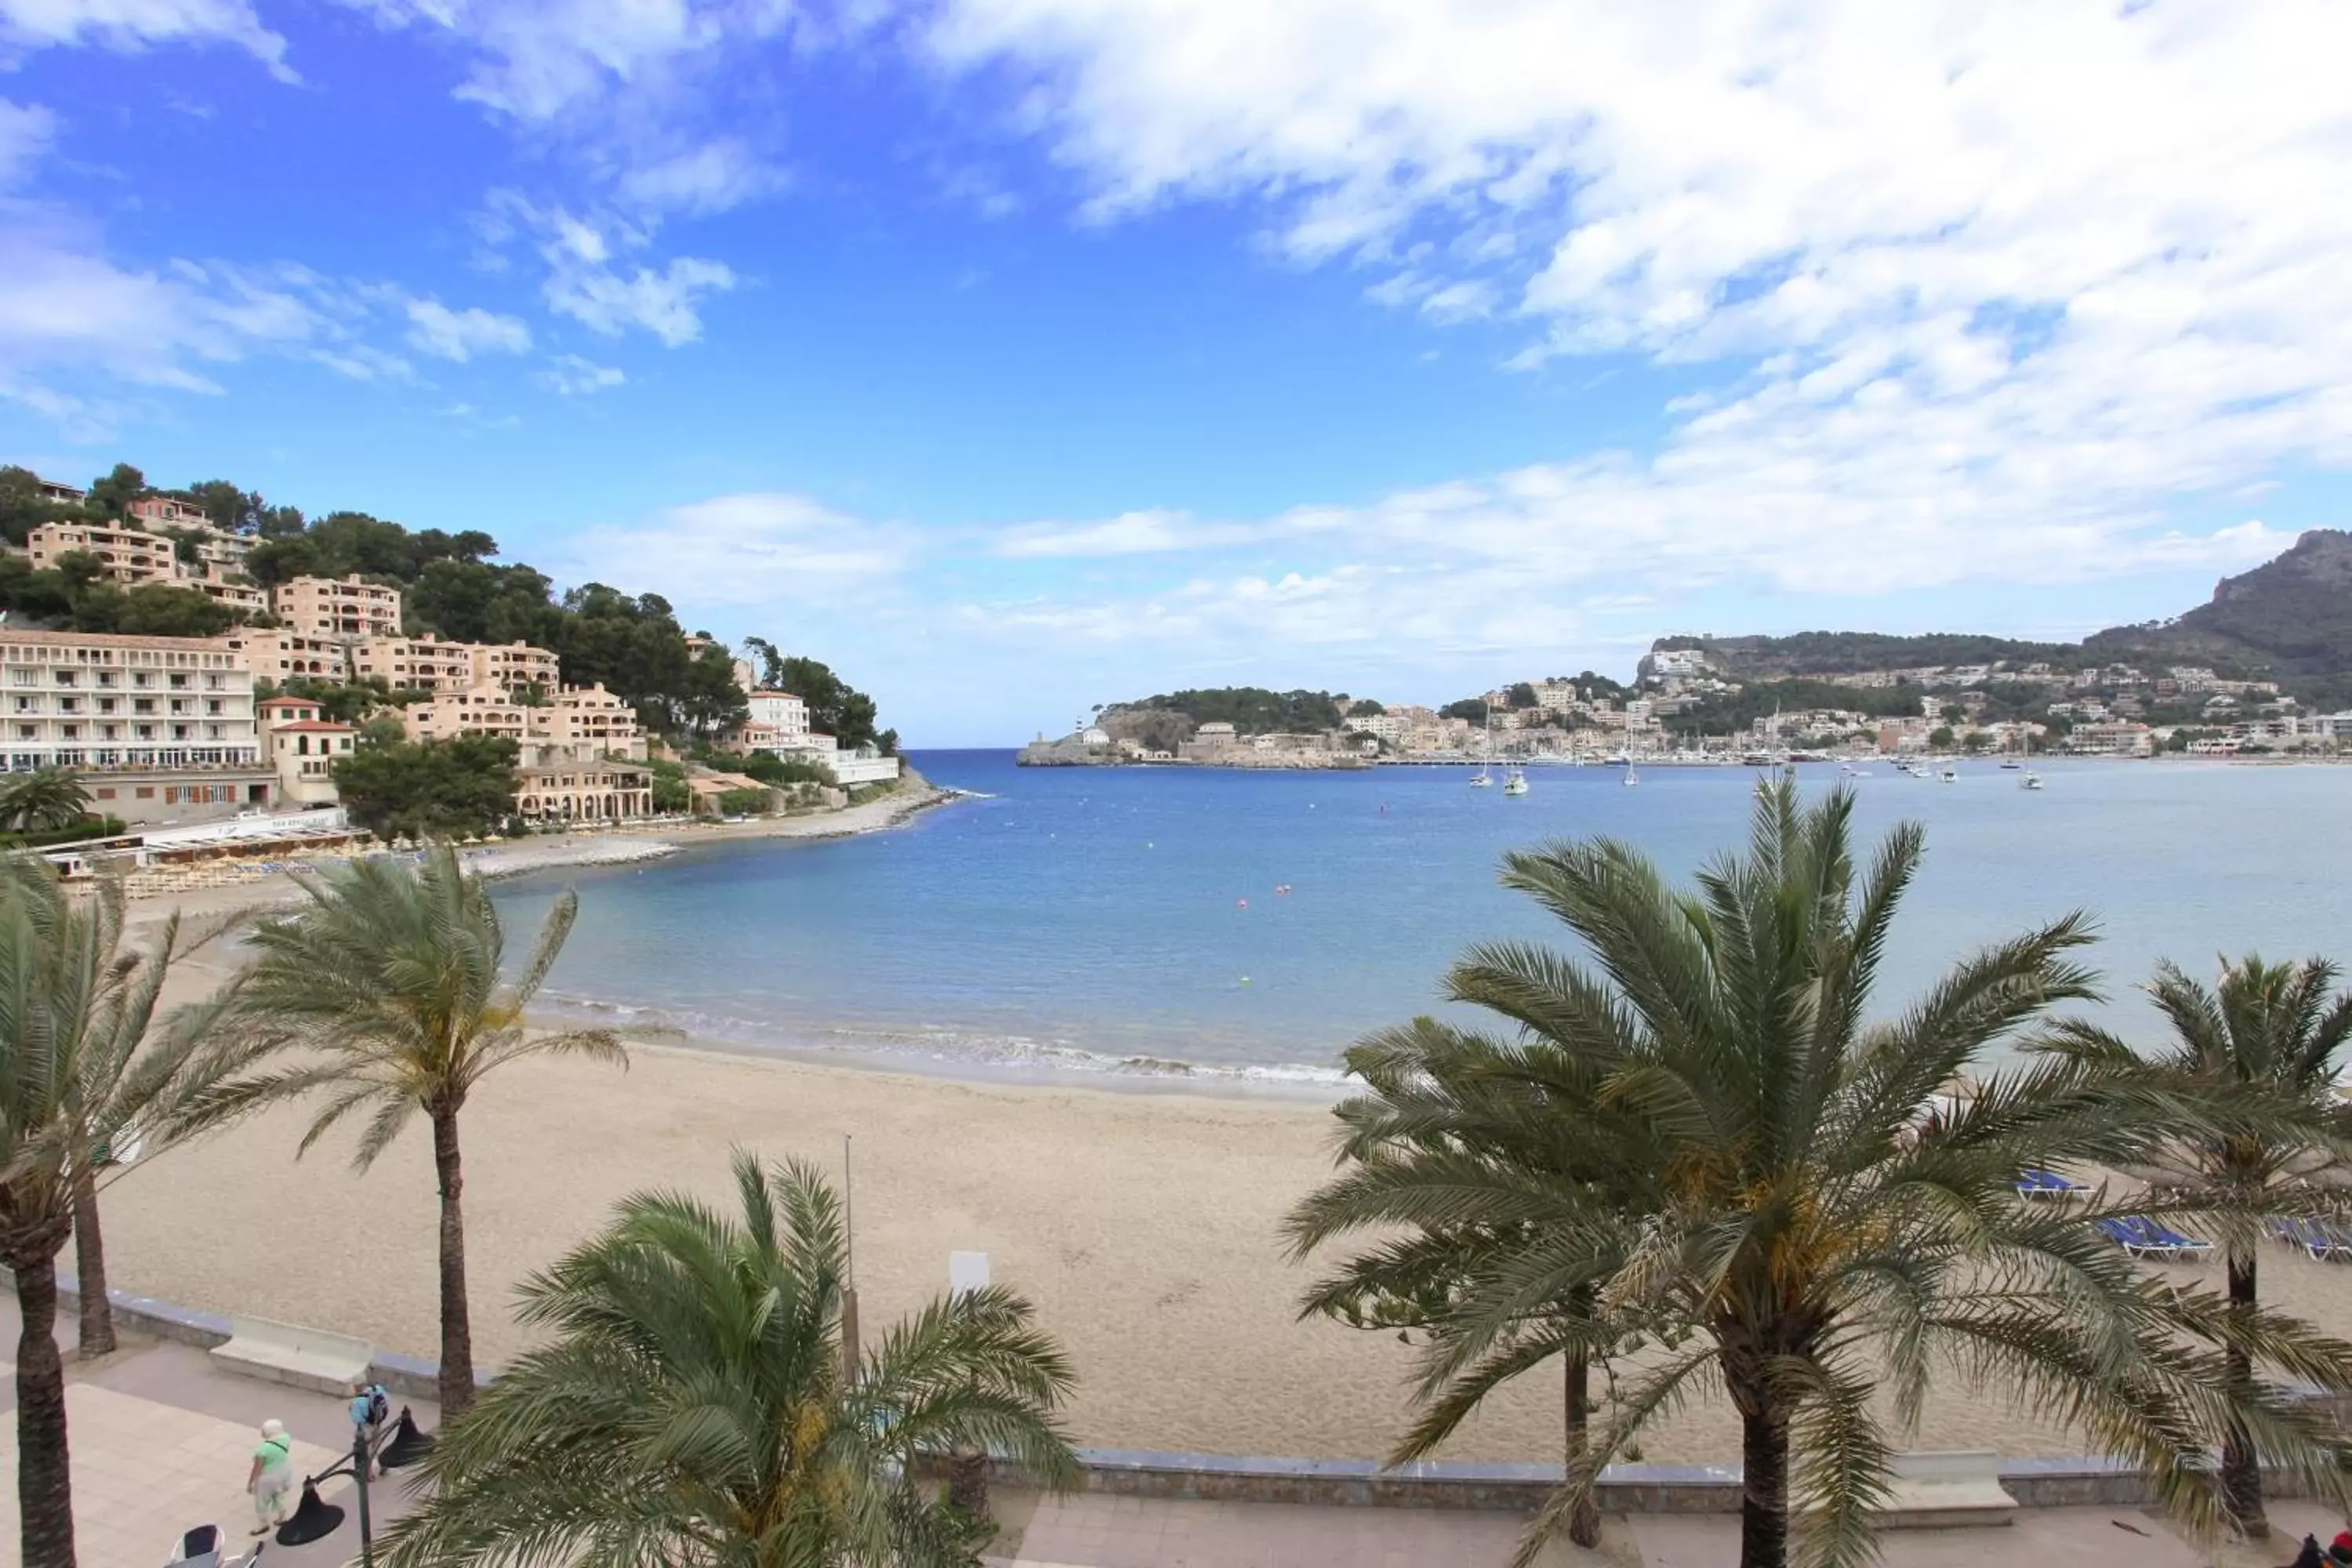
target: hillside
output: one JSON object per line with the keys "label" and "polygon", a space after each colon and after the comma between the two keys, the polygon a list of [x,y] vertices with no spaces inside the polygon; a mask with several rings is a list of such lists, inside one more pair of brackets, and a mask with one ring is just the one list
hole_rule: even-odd
{"label": "hillside", "polygon": [[2292,548],[2266,563],[2220,583],[2210,601],[2169,621],[2107,629],[2086,639],[2084,647],[2104,657],[2127,649],[2201,663],[2267,667],[2272,678],[2305,700],[2334,707],[2352,696],[2352,531],[2326,530],[2305,532]]}
{"label": "hillside", "polygon": [[1880,669],[2010,662],[2046,662],[2059,668],[2074,668],[2092,659],[2080,645],[2032,642],[1983,635],[1947,633],[1905,636],[1873,633],[1811,631],[1782,637],[1750,636],[1729,637],[1669,637],[1655,640],[1653,651],[1697,648],[1706,653],[1710,664],[1730,679],[1745,681],[1850,673]]}
{"label": "hillside", "polygon": [[1973,634],[1888,635],[1876,633],[1813,631],[1781,637],[1666,637],[1654,642],[1653,652],[1702,649],[1713,668],[1728,679],[1747,682],[1935,666],[2045,663],[2063,671],[2116,662],[2195,663],[2231,676],[2273,678],[2303,700],[2335,707],[2352,700],[2352,531],[2312,531],[2274,560],[2219,584],[2210,602],[2168,620],[2108,628],[2076,643],[2045,643]]}
{"label": "hillside", "polygon": [[1098,720],[1108,732],[1147,739],[1134,729],[1137,723],[1155,724],[1171,715],[1178,715],[1192,729],[1211,721],[1231,722],[1238,734],[1318,732],[1337,728],[1342,717],[1345,694],[1300,690],[1277,692],[1263,689],[1244,687],[1183,690],[1110,705],[1103,710]]}

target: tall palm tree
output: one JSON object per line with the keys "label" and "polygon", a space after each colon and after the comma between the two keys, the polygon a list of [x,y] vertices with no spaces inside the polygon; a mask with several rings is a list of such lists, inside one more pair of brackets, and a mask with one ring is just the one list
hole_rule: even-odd
{"label": "tall palm tree", "polygon": [[[1527,1563],[1648,1422],[1712,1387],[1726,1394],[1741,1424],[1743,1568],[1860,1562],[1873,1551],[1872,1512],[1888,1498],[1891,1436],[1917,1424],[1935,1368],[2007,1385],[2149,1471],[2168,1502],[2196,1517],[2213,1517],[2203,1438],[2230,1411],[2300,1480],[2334,1493],[2352,1446],[2326,1420],[2273,1390],[2230,1384],[2200,1334],[2311,1383],[2352,1387],[2352,1348],[2287,1320],[2152,1281],[2074,1215],[2019,1204],[2013,1186],[2025,1169],[2127,1158],[2164,1124],[2226,1132],[2272,1131],[2295,1120],[2263,1099],[2195,1093],[2061,1053],[1988,1060],[2058,1003],[2093,995],[2093,976],[2073,959],[2092,935],[2074,914],[1965,958],[1901,1012],[1874,1020],[1871,1005],[1891,924],[1924,847],[1916,825],[1896,829],[1866,869],[1854,865],[1845,791],[1807,807],[1785,780],[1759,787],[1748,849],[1717,858],[1678,891],[1633,847],[1605,839],[1507,857],[1505,883],[1531,895],[1584,943],[1591,962],[1516,943],[1474,952],[1455,985],[1517,996],[1522,1036],[1473,1087],[1523,1106],[1513,1141],[1454,1150],[1421,1133],[1377,1142],[1331,1188],[1295,1216],[1297,1244],[1402,1221],[1435,1240],[1476,1225],[1492,1236],[1431,1328],[1421,1384],[1431,1405],[1394,1456],[1418,1458],[1536,1353],[1612,1354],[1632,1326],[1654,1340],[1521,1546]],[[1528,1161],[1520,1145],[1564,1150],[1625,1138],[1632,1121],[1635,1153],[1604,1180],[1581,1184]],[[1549,1308],[1587,1289],[1604,1310],[1584,1317]],[[1979,1079],[1965,1099],[1938,1092],[1964,1073]]]}
{"label": "tall palm tree", "polygon": [[[226,1002],[221,997],[156,1018],[160,993],[180,943],[176,916],[144,947],[127,942],[121,885],[108,881],[84,896],[68,892],[45,863],[13,857],[0,863],[0,1259],[15,1279],[22,1324],[16,1359],[21,1559],[27,1568],[74,1568],[75,1550],[63,1367],[53,1335],[57,1303],[56,1259],[76,1223],[79,1194],[94,1247],[99,1150],[120,1144],[128,1129],[165,1125],[215,1069],[209,1037]],[[104,1290],[103,1268],[86,1268],[79,1284],[85,1303]],[[160,1151],[165,1137],[149,1132],[150,1151]]]}
{"label": "tall palm tree", "polygon": [[319,1109],[299,1148],[304,1153],[347,1117],[367,1112],[353,1163],[366,1170],[418,1111],[430,1122],[439,1200],[440,1401],[445,1413],[461,1412],[474,1396],[475,1381],[466,1268],[458,1121],[469,1095],[488,1074],[525,1056],[572,1053],[625,1066],[625,1047],[609,1029],[530,1033],[523,1016],[562,950],[577,913],[577,897],[567,890],[550,912],[526,961],[511,979],[502,979],[504,930],[485,882],[465,871],[453,847],[440,846],[416,862],[385,857],[325,871],[305,886],[306,901],[290,914],[261,923],[248,939],[256,953],[243,978],[236,1075],[198,1099],[191,1121],[210,1126],[283,1100],[313,1100]]}
{"label": "tall palm tree", "polygon": [[8,774],[0,784],[0,826],[21,834],[69,826],[89,814],[90,795],[77,775],[68,768],[47,768],[19,774]]}
{"label": "tall palm tree", "polygon": [[[2271,965],[2251,953],[2239,962],[2222,961],[2217,994],[2168,961],[2159,963],[2147,989],[2174,1035],[2168,1048],[2145,1057],[2105,1032],[2078,1023],[2059,1032],[2051,1047],[2118,1068],[2158,1073],[2188,1092],[2263,1089],[2304,1109],[2315,1131],[2287,1128],[2274,1137],[2221,1136],[2184,1128],[2163,1135],[2143,1156],[2186,1202],[2207,1204],[2225,1219],[2226,1289],[2232,1311],[2250,1312],[2257,1303],[2257,1251],[2261,1231],[2252,1219],[2314,1202],[2308,1179],[2336,1162],[2349,1120],[2333,1090],[2342,1052],[2352,1033],[2352,994],[2336,994],[2336,967],[2323,959]],[[2237,1528],[2252,1538],[2267,1538],[2259,1445],[2245,1422],[2232,1418],[2223,1429],[2221,1466],[2222,1500]],[[2245,1348],[2232,1342],[2223,1350],[2231,1382],[2241,1390],[2252,1387],[2255,1368]]]}
{"label": "tall palm tree", "polygon": [[655,1193],[625,1199],[609,1228],[523,1286],[520,1318],[549,1339],[506,1370],[464,1416],[446,1425],[424,1472],[430,1497],[388,1534],[387,1568],[433,1568],[450,1563],[646,1568],[684,1562],[751,1568],[974,1563],[983,1526],[915,1489],[917,1461],[972,1444],[1014,1458],[1053,1485],[1067,1483],[1076,1464],[1055,1412],[1074,1384],[1069,1366],[1052,1339],[1032,1326],[1030,1304],[999,1287],[937,1300],[891,1329],[848,1372],[840,1340],[846,1248],[838,1200],[819,1173],[795,1162],[766,1171],[740,1151],[732,1163],[740,1213],[725,1216],[686,1196]]}

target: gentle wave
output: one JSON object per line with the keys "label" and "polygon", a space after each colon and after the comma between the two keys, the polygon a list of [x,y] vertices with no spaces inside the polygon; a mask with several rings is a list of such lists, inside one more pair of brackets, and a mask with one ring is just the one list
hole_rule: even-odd
{"label": "gentle wave", "polygon": [[607,1019],[617,1027],[664,1031],[728,1046],[793,1055],[796,1054],[919,1058],[936,1063],[1014,1072],[1062,1072],[1144,1079],[1339,1088],[1349,1081],[1349,1074],[1336,1067],[1292,1063],[1204,1063],[1142,1054],[1116,1055],[1021,1036],[935,1027],[915,1029],[818,1026],[786,1032],[767,1022],[694,1010],[666,1008],[564,993],[543,992],[539,1010],[579,1019]]}

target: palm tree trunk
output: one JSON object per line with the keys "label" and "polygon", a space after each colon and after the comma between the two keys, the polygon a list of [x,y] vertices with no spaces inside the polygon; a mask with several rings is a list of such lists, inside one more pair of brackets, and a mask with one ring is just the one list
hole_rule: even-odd
{"label": "palm tree trunk", "polygon": [[[2265,1540],[2271,1534],[2265,1513],[2258,1454],[2243,1421],[2232,1414],[2225,1429],[2221,1462],[2221,1489],[2224,1506],[2235,1526],[2250,1540]],[[2257,1260],[2252,1248],[2232,1244],[2227,1260],[2227,1292],[2232,1314],[2252,1312],[2257,1300]],[[2253,1371],[2250,1354],[2234,1339],[2224,1347],[2226,1373],[2233,1405],[2255,1396]]]}
{"label": "palm tree trunk", "polygon": [[111,1314],[94,1173],[85,1169],[76,1174],[73,1190],[73,1229],[76,1250],[79,1310],[78,1354],[81,1360],[92,1360],[117,1350],[118,1342]]}
{"label": "palm tree trunk", "polygon": [[54,1250],[10,1258],[23,1324],[16,1354],[21,1556],[26,1568],[75,1568],[76,1561],[63,1362],[54,1338],[58,1295]]}
{"label": "palm tree trunk", "polygon": [[455,1110],[432,1112],[435,1155],[440,1203],[439,1247],[441,1349],[438,1382],[440,1405],[444,1418],[464,1412],[474,1394],[474,1373],[466,1269],[462,1199],[463,1183]]}
{"label": "palm tree trunk", "polygon": [[1786,1568],[1789,1528],[1789,1424],[1787,1412],[1756,1371],[1727,1358],[1726,1381],[1743,1422],[1743,1478],[1740,1568]]}
{"label": "palm tree trunk", "polygon": [[[1570,1473],[1584,1460],[1589,1447],[1590,1408],[1590,1362],[1581,1352],[1572,1352],[1566,1357],[1565,1393],[1565,1463]],[[1596,1489],[1588,1493],[1572,1512],[1569,1526],[1570,1540],[1585,1549],[1598,1546],[1600,1539],[1600,1519]]]}

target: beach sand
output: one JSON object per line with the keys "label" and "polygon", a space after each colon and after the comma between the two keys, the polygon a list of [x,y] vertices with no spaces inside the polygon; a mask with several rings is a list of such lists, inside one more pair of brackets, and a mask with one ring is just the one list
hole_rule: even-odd
{"label": "beach sand", "polygon": [[[1409,1352],[1391,1337],[1295,1317],[1310,1269],[1286,1260],[1277,1228],[1284,1213],[1329,1171],[1327,1108],[1301,1101],[957,1082],[668,1047],[637,1047],[628,1073],[564,1059],[526,1061],[491,1079],[464,1112],[467,1221],[478,1355],[491,1365],[526,1342],[508,1314],[514,1285],[602,1223],[616,1198],[647,1186],[683,1189],[725,1204],[730,1148],[809,1160],[838,1173],[845,1133],[855,1137],[856,1268],[867,1334],[944,1286],[950,1249],[988,1252],[996,1280],[1028,1294],[1075,1359],[1082,1380],[1071,1415],[1087,1445],[1262,1455],[1379,1457],[1406,1424]],[[368,1175],[348,1169],[349,1140],[338,1137],[296,1163],[299,1116],[285,1110],[157,1159],[109,1190],[104,1216],[116,1287],[213,1310],[242,1310],[356,1334],[391,1350],[436,1352],[435,1207],[426,1131],[420,1121]],[[1937,1385],[1916,1448],[1990,1447],[2014,1457],[2083,1453],[2084,1443],[1950,1383]],[[1538,1460],[1557,1456],[1559,1387],[1549,1373],[1505,1392],[1452,1447],[1461,1457]],[[2347,1272],[2266,1247],[2264,1299],[2341,1331],[2352,1323]],[[1738,1449],[1731,1414],[1718,1400],[1657,1427],[1643,1447],[1651,1461],[1734,1459]]]}

